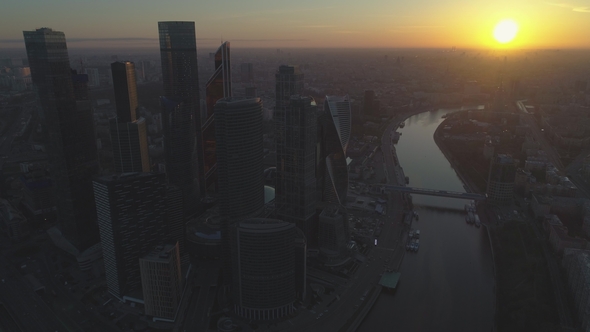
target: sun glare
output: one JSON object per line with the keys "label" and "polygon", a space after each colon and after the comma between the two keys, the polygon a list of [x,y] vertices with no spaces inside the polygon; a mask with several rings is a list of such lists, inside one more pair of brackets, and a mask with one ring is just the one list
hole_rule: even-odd
{"label": "sun glare", "polygon": [[518,31],[518,25],[514,20],[506,19],[499,22],[495,27],[493,33],[495,39],[500,43],[504,44],[512,41],[515,37]]}

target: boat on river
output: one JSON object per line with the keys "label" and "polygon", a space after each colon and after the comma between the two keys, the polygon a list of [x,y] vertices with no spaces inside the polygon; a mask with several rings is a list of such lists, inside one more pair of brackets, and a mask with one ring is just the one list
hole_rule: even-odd
{"label": "boat on river", "polygon": [[400,128],[404,128],[405,126],[405,122],[401,122],[399,126]]}

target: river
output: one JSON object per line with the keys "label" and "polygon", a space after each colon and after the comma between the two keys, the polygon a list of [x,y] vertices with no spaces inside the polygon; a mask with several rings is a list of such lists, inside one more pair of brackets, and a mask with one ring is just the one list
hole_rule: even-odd
{"label": "river", "polygon": [[[419,253],[407,252],[400,268],[401,277],[396,294],[381,294],[371,311],[359,328],[359,332],[393,331],[492,331],[494,315],[494,280],[491,250],[485,228],[478,228],[465,222],[463,208],[467,201],[453,198],[413,195],[415,209],[419,214],[419,221],[414,221],[412,227],[421,231]],[[410,186],[451,191],[465,192],[463,184],[433,140],[434,131],[443,120],[441,116],[457,109],[441,109],[412,116],[405,121],[405,127],[398,130],[403,134],[396,147],[399,161],[410,180]]]}

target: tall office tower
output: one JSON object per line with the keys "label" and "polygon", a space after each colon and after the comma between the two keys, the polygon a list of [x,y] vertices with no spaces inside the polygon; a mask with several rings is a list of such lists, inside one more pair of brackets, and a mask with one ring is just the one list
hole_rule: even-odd
{"label": "tall office tower", "polygon": [[[161,99],[166,168],[169,183],[179,187],[183,192],[185,216],[192,214],[196,209],[199,195],[204,193],[204,173],[202,156],[202,145],[196,143],[196,138],[201,136],[200,105],[195,27],[194,22],[158,22],[159,35],[164,95]],[[200,192],[196,190],[198,185],[201,189]]]}
{"label": "tall office tower", "polygon": [[297,298],[302,301],[306,299],[306,291],[307,261],[307,242],[305,236],[301,230],[297,229],[294,246],[295,252],[295,287]]}
{"label": "tall office tower", "polygon": [[110,120],[110,133],[113,150],[114,168],[116,173],[137,172],[150,172],[150,167],[147,137],[146,122],[144,118],[137,118],[137,112],[138,104],[137,99],[136,76],[134,62],[115,62],[111,64],[111,70],[115,95],[116,107],[117,113],[116,117]]}
{"label": "tall office tower", "polygon": [[295,247],[296,228],[294,224],[274,219],[253,218],[244,220],[236,224],[231,231],[234,235],[231,247],[232,258],[234,262],[232,266],[233,272],[232,290],[234,309],[238,315],[248,319],[258,321],[278,319],[291,314],[296,297],[295,262]]}
{"label": "tall office tower", "polygon": [[349,239],[346,214],[337,207],[332,205],[332,207],[328,207],[323,210],[319,217],[319,244],[320,252],[325,256],[331,258],[340,256],[344,254],[346,250],[346,246]]}
{"label": "tall office tower", "polygon": [[139,264],[139,258],[145,255],[167,237],[166,219],[167,215],[166,202],[166,182],[164,173],[123,173],[125,174],[102,176],[94,180],[94,192],[96,200],[97,213],[108,289],[110,293],[120,299],[125,296],[133,298],[141,292],[141,282]]}
{"label": "tall office tower", "polygon": [[317,134],[317,107],[313,98],[294,95],[290,99],[290,105],[282,109],[277,109],[276,130],[276,145],[277,153],[275,205],[279,219],[294,223],[302,230],[309,242],[316,243],[312,239],[318,235],[312,224],[315,213],[317,200],[315,167]]}
{"label": "tall office tower", "polygon": [[168,185],[166,189],[167,224],[168,229],[167,233],[169,237],[168,241],[172,243],[177,242],[179,250],[181,263],[183,267],[187,266],[189,262],[188,252],[186,248],[185,229],[185,220],[183,214],[183,205],[182,192],[177,186]]}
{"label": "tall office tower", "polygon": [[293,66],[281,65],[275,75],[276,81],[276,109],[289,106],[291,95],[301,94],[303,92],[304,84],[303,80],[304,76],[299,69],[298,66]]}
{"label": "tall office tower", "polygon": [[206,94],[207,112],[203,122],[201,142],[204,154],[202,158],[203,160],[205,181],[204,185],[207,193],[214,193],[216,188],[217,182],[216,155],[216,145],[214,115],[215,105],[217,101],[223,98],[229,98],[232,96],[231,83],[230,42],[224,42],[215,53],[215,72],[206,84]]}
{"label": "tall office tower", "polygon": [[374,115],[373,106],[373,105],[375,98],[375,92],[372,90],[365,90],[364,94],[363,105],[363,115],[367,116],[368,115]]}
{"label": "tall office tower", "polygon": [[99,168],[94,130],[93,116],[89,101],[81,98],[77,100],[76,96],[83,97],[84,84],[79,85],[75,92],[64,33],[47,28],[42,28],[35,31],[23,31],[33,82],[37,90],[41,104],[41,120],[43,127],[58,215],[59,228],[64,236],[78,251],[82,251],[97,243],[99,238],[92,186],[92,177],[98,173]]}
{"label": "tall office tower", "polygon": [[241,71],[241,81],[244,82],[249,82],[253,81],[254,77],[253,63],[242,63],[240,67]]}
{"label": "tall office tower", "polygon": [[228,286],[231,282],[232,277],[231,273],[232,263],[229,251],[230,239],[230,225],[242,219],[258,216],[263,210],[264,204],[263,152],[262,105],[260,98],[249,99],[236,97],[220,99],[215,106],[216,147],[218,176],[218,189],[217,193],[221,222],[220,228],[223,253],[223,273],[224,285]]}
{"label": "tall office tower", "polygon": [[257,88],[254,86],[249,86],[245,87],[245,96],[248,98],[256,98],[257,96]]}
{"label": "tall office tower", "polygon": [[258,98],[249,99],[243,98],[223,98],[216,103],[215,110],[215,120],[217,147],[218,188],[218,197],[221,216],[226,216],[233,220],[254,216],[261,212],[264,204],[263,153],[262,108],[262,101]]}
{"label": "tall office tower", "polygon": [[319,140],[319,154],[316,176],[318,180],[319,195],[322,201],[336,204],[345,205],[348,187],[348,171],[346,157],[346,153],[351,131],[351,105],[348,94],[345,96],[326,96],[323,113],[318,118],[319,126],[318,130]]}
{"label": "tall office tower", "polygon": [[504,204],[511,204],[513,200],[516,172],[516,166],[514,160],[511,155],[503,154],[498,154],[493,159],[491,163],[490,168],[487,191],[488,201],[493,204],[503,205]]}
{"label": "tall office tower", "polygon": [[175,321],[177,311],[182,295],[183,279],[180,264],[180,257],[178,243],[175,244],[159,245],[152,251],[139,259],[139,265],[140,269],[144,303],[146,316],[152,316],[154,321],[158,320],[165,321]]}

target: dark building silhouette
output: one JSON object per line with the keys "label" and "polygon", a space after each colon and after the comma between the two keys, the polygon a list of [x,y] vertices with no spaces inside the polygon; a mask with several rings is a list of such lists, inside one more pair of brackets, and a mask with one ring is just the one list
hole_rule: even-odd
{"label": "dark building silhouette", "polygon": [[232,227],[233,239],[231,246],[233,275],[232,290],[235,313],[245,318],[257,321],[277,319],[293,313],[293,304],[296,299],[295,258],[295,240],[297,232],[294,224],[274,219],[255,218],[241,221]]}
{"label": "dark building silhouette", "polygon": [[202,195],[204,188],[204,173],[202,156],[202,146],[196,142],[196,138],[201,137],[200,104],[195,27],[194,22],[158,22],[159,35],[164,95],[161,99],[162,109],[162,120],[164,136],[166,171],[169,183],[179,187],[183,193],[185,216],[189,215],[196,209],[199,198],[199,188]]}
{"label": "dark building silhouette", "polygon": [[139,264],[139,258],[147,254],[157,245],[167,238],[168,232],[166,221],[167,216],[166,199],[166,182],[164,173],[124,173],[126,174],[104,176],[97,178],[94,182],[94,192],[96,200],[97,213],[108,289],[110,293],[121,300],[124,296],[135,297],[141,294],[141,280]]}
{"label": "dark building silhouette", "polygon": [[498,154],[493,158],[491,163],[487,189],[488,201],[492,204],[502,205],[503,204],[511,204],[513,200],[516,174],[516,165],[512,156],[505,154]]}
{"label": "dark building silhouette", "polygon": [[41,120],[58,214],[59,227],[64,237],[81,252],[97,243],[99,239],[92,185],[92,177],[98,173],[99,169],[92,110],[87,91],[87,75],[72,74],[64,33],[47,28],[43,28],[33,31],[23,31],[24,39],[33,82],[38,93],[41,106]]}
{"label": "dark building silhouette", "polygon": [[347,217],[343,209],[340,209],[336,206],[333,206],[324,208],[319,217],[319,248],[322,255],[329,258],[333,258],[341,256],[345,254],[347,242],[348,244],[349,234],[347,224]]}
{"label": "dark building silhouette", "polygon": [[300,94],[303,92],[304,86],[304,81],[303,83],[304,75],[300,71],[298,66],[293,66],[281,65],[275,75],[276,83],[276,109],[283,107],[287,107],[289,104],[291,95]]}
{"label": "dark building silhouette", "polygon": [[244,82],[250,82],[254,80],[254,75],[253,64],[251,63],[243,63],[240,65],[241,73],[241,81]]}
{"label": "dark building silhouette", "polygon": [[137,110],[138,106],[135,70],[135,65],[131,62],[113,62],[111,66],[117,113],[116,117],[110,120],[110,132],[113,152],[114,166],[115,173],[138,172],[150,172],[150,167],[147,137],[146,122],[144,118],[137,118]]}
{"label": "dark building silhouette", "polygon": [[264,206],[263,151],[262,110],[262,101],[258,98],[249,99],[243,98],[223,98],[216,103],[215,110],[215,118],[217,149],[218,186],[218,197],[221,216],[226,216],[233,220],[240,219],[257,215]]}
{"label": "dark building silhouette", "polygon": [[251,99],[235,98],[220,99],[215,106],[215,124],[216,128],[218,181],[218,201],[223,262],[223,279],[224,285],[229,286],[232,278],[231,273],[232,264],[229,251],[230,241],[230,225],[245,218],[259,216],[264,207],[263,150],[262,109],[262,101],[258,98]]}
{"label": "dark building silhouette", "polygon": [[294,95],[290,97],[290,106],[276,110],[276,132],[277,138],[276,142],[277,154],[275,203],[278,219],[294,223],[301,229],[309,241],[318,235],[313,226],[317,200],[315,167],[316,157],[317,131],[317,107],[313,98]]}
{"label": "dark building silhouette", "polygon": [[319,126],[318,130],[319,148],[316,177],[318,180],[318,195],[323,202],[345,205],[348,187],[348,172],[346,156],[346,152],[351,132],[351,105],[348,95],[344,96],[326,96],[323,113],[318,117]]}
{"label": "dark building silhouette", "polygon": [[231,80],[230,47],[230,42],[224,42],[215,53],[215,72],[206,84],[206,96],[207,112],[203,122],[201,142],[203,146],[203,160],[205,181],[204,185],[207,193],[214,193],[216,188],[217,183],[216,154],[216,141],[214,117],[215,103],[222,98],[228,98],[232,97]]}

